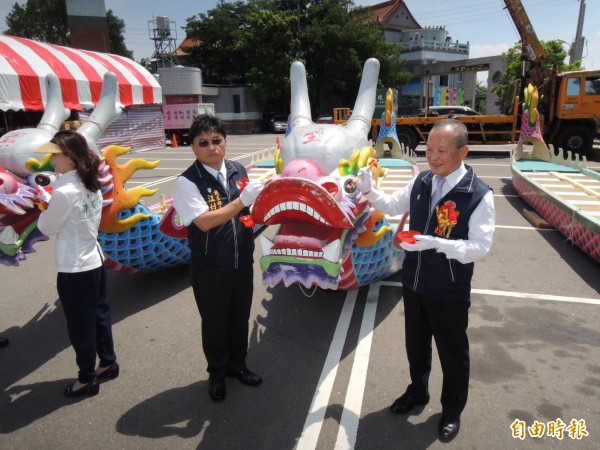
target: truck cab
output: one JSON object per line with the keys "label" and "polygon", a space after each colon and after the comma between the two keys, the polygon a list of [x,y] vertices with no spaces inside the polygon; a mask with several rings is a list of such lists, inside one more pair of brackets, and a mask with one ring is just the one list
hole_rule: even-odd
{"label": "truck cab", "polygon": [[575,71],[558,74],[549,84],[549,88],[547,101],[542,96],[540,106],[541,112],[544,116],[544,136],[547,142],[552,142],[565,151],[569,151],[583,155],[589,155],[593,147],[593,140],[599,137],[600,111],[600,71]]}

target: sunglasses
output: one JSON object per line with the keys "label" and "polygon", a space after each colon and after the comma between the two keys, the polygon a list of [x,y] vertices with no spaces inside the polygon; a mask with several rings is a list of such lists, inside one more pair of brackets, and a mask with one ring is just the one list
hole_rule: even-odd
{"label": "sunglasses", "polygon": [[205,140],[200,140],[198,144],[199,146],[200,147],[205,148],[212,144],[213,146],[217,146],[221,144],[222,143],[224,139],[220,137],[216,137],[209,140],[211,141]]}

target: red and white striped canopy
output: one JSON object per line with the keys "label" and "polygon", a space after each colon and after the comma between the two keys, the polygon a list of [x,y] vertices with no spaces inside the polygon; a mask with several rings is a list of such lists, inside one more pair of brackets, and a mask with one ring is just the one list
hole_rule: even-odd
{"label": "red and white striped canopy", "polygon": [[146,69],[132,60],[121,56],[59,46],[6,35],[0,35],[0,110],[44,110],[46,99],[45,76],[49,73],[55,73],[59,78],[65,107],[74,110],[91,110],[98,102],[102,86],[103,74],[108,71],[113,72],[117,75],[119,89],[119,106],[125,106],[147,104],[162,104],[160,84]]}

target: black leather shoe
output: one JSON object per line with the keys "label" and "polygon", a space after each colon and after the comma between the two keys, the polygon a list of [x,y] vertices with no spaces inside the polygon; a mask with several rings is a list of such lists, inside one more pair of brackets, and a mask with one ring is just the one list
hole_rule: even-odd
{"label": "black leather shoe", "polygon": [[116,362],[115,362],[109,366],[104,371],[97,375],[98,380],[102,381],[106,381],[114,379],[118,377],[119,376],[120,368],[118,363]]}
{"label": "black leather shoe", "polygon": [[8,346],[10,341],[9,340],[9,339],[2,337],[0,337],[0,348],[2,348]]}
{"label": "black leather shoe", "polygon": [[455,438],[458,433],[460,429],[460,418],[449,416],[444,416],[443,414],[439,424],[439,436],[440,440],[444,442],[448,442]]}
{"label": "black leather shoe", "polygon": [[242,384],[249,386],[259,386],[262,382],[262,378],[258,375],[247,369],[243,369],[237,372],[228,372],[227,377],[234,377],[238,379]]}
{"label": "black leather shoe", "polygon": [[73,390],[74,384],[70,384],[65,388],[63,392],[65,396],[69,397],[88,396],[96,396],[99,392],[99,383],[97,378],[94,379],[84,386],[77,390]]}
{"label": "black leather shoe", "polygon": [[394,413],[399,414],[405,414],[412,410],[415,406],[420,405],[426,405],[429,401],[428,397],[424,399],[416,398],[413,397],[409,394],[405,393],[393,402],[389,409]]}
{"label": "black leather shoe", "polygon": [[224,400],[226,396],[226,384],[224,379],[210,379],[209,382],[208,390],[210,398],[214,402],[219,402]]}

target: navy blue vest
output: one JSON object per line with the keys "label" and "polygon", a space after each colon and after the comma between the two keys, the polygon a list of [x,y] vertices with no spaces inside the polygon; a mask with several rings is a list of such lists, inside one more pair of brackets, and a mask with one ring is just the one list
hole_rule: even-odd
{"label": "navy blue vest", "polygon": [[[188,227],[188,242],[191,252],[191,269],[201,269],[207,271],[217,271],[227,269],[234,269],[253,264],[254,240],[252,228],[246,228],[240,220],[241,216],[250,214],[249,208],[244,208],[241,212],[225,223],[206,232],[202,231],[192,222]],[[181,175],[195,184],[210,210],[216,210],[237,199],[240,193],[236,182],[248,176],[244,166],[234,161],[225,160],[229,196],[218,180],[214,177],[197,161],[184,171]]]}
{"label": "navy blue vest", "polygon": [[[433,175],[431,171],[422,172],[418,174],[411,192],[410,207],[410,228],[421,232],[425,234],[450,239],[468,239],[469,228],[468,223],[473,212],[485,195],[491,188],[477,177],[471,167],[465,164],[467,172],[457,185],[438,201],[438,205],[443,205],[448,201],[453,201],[456,205],[455,209],[459,212],[457,223],[452,229],[449,236],[440,236],[435,232],[438,222],[435,209],[430,213],[431,189]],[[448,259],[445,254],[432,249],[420,252],[407,252],[403,265],[402,274],[403,284],[407,287],[420,294],[437,298],[470,302],[471,281],[474,267],[473,263],[463,264],[453,259]]]}

